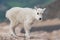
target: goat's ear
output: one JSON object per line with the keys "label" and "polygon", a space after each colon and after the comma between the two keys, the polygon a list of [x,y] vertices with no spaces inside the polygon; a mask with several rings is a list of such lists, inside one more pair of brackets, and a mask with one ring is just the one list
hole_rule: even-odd
{"label": "goat's ear", "polygon": [[37,7],[35,5],[34,8],[35,9],[37,10]]}
{"label": "goat's ear", "polygon": [[45,11],[47,9],[45,8],[42,10]]}

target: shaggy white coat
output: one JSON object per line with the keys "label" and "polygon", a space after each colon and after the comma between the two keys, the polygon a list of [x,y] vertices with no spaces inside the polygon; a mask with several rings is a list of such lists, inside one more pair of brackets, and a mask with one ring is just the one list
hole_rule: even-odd
{"label": "shaggy white coat", "polygon": [[[19,23],[22,23],[24,26],[25,31],[26,33],[25,32],[26,38],[30,38],[29,33],[30,28],[30,24],[36,19],[39,20],[39,18],[42,18],[42,13],[44,12],[45,8],[44,9],[38,8],[39,9],[35,8],[37,9],[27,8],[15,7],[14,7],[10,9],[6,12],[6,16],[8,20],[9,18],[10,22],[10,26],[11,32],[10,30],[11,34],[15,35],[13,30],[15,26]],[[36,14],[39,13],[38,15]]]}

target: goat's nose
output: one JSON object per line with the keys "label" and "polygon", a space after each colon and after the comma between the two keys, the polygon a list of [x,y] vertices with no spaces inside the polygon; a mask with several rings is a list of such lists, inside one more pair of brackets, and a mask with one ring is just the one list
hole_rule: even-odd
{"label": "goat's nose", "polygon": [[41,20],[41,18],[38,19]]}

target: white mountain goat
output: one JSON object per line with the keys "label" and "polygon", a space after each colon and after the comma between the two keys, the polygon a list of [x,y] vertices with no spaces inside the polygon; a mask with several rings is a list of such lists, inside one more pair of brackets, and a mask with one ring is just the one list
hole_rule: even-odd
{"label": "white mountain goat", "polygon": [[29,32],[30,33],[29,31],[31,27],[30,26],[30,25],[35,19],[40,20],[42,19],[42,15],[44,12],[46,8],[41,9],[43,8],[33,8],[35,9],[31,8],[24,8],[18,7],[14,7],[10,9],[6,12],[6,18],[10,20],[10,28],[9,26],[11,34],[14,35],[15,35],[13,30],[15,26],[19,23],[22,23],[24,26],[25,34],[26,38],[30,38]]}

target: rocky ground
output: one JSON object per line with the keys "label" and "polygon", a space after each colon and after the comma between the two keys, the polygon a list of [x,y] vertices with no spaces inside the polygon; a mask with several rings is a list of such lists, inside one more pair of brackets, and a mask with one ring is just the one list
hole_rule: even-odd
{"label": "rocky ground", "polygon": [[[53,20],[41,21],[43,22],[38,21],[34,22],[34,24],[32,26],[31,31],[30,29],[31,33],[30,34],[31,38],[29,39],[34,40],[60,40],[60,19],[53,19]],[[9,24],[8,24],[5,22],[1,23],[0,24],[0,40],[24,40],[25,36],[24,38],[24,33],[21,33],[22,32],[24,32],[23,29],[22,29],[20,33],[20,28],[19,26],[23,26],[24,25],[19,25],[16,29],[15,28],[16,34],[20,37],[15,37],[10,35],[9,28]]]}

